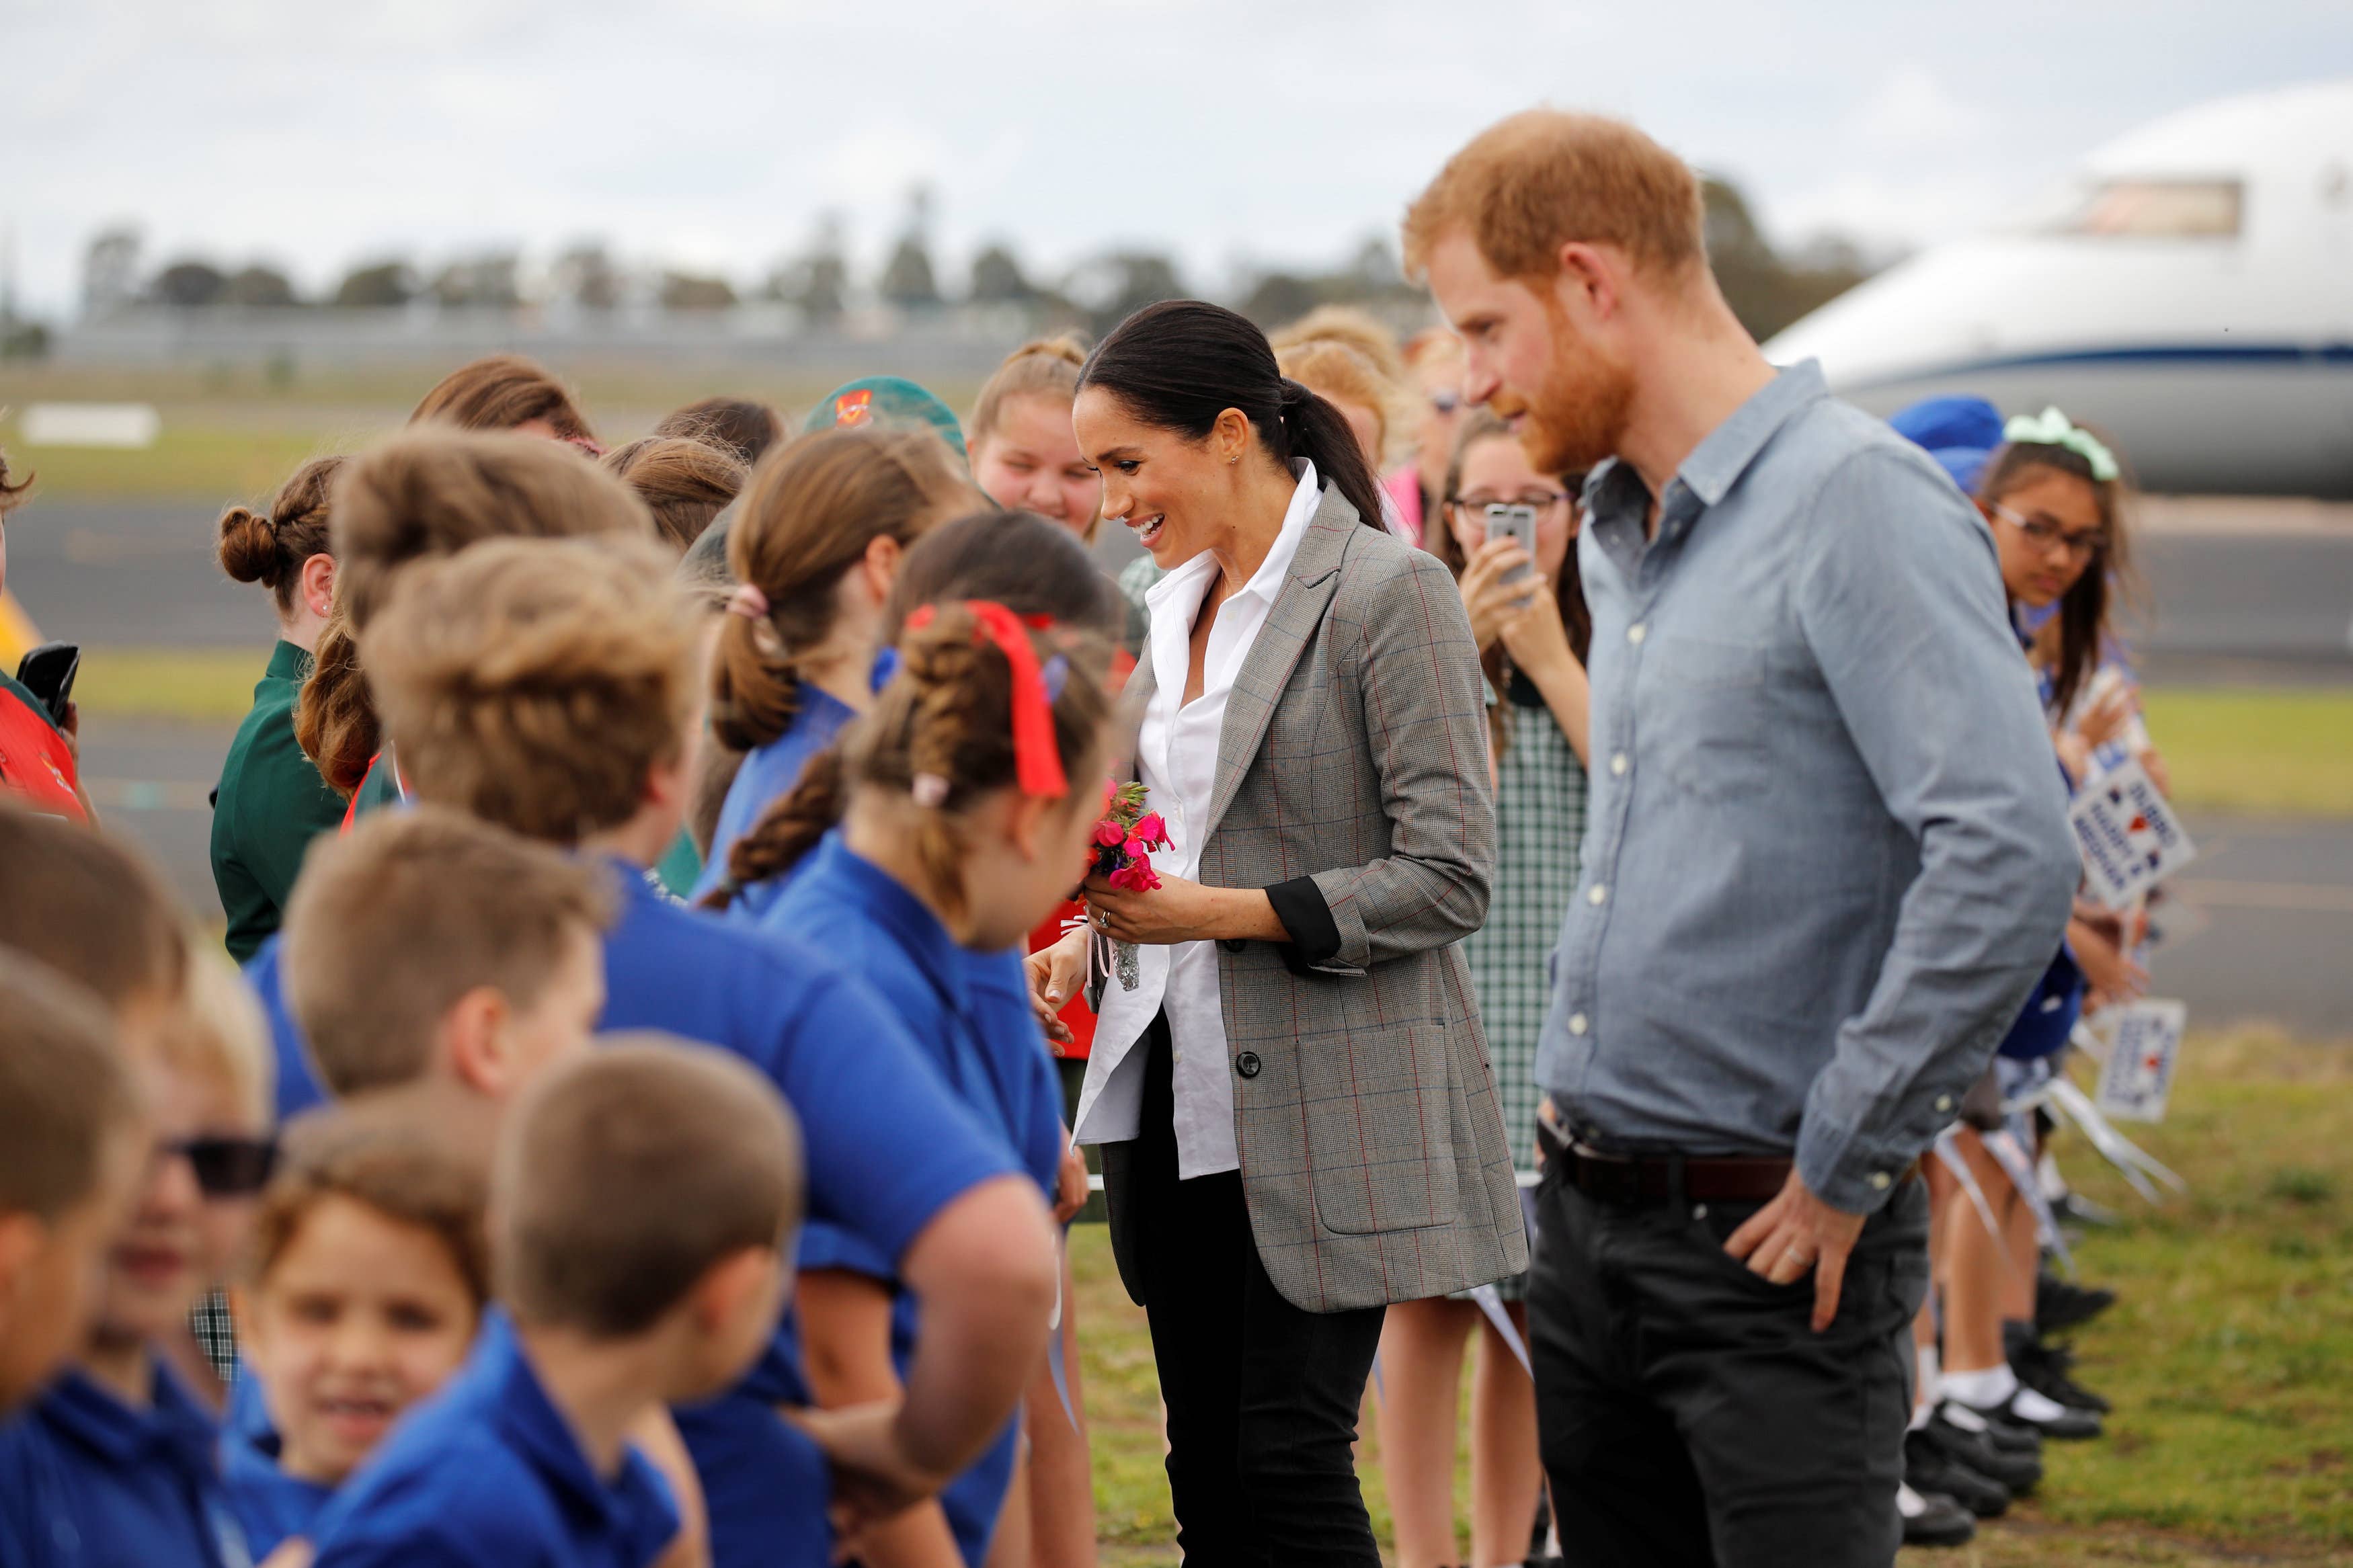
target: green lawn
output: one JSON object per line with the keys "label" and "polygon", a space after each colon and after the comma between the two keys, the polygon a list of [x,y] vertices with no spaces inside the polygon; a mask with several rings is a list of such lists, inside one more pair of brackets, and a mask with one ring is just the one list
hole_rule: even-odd
{"label": "green lawn", "polygon": [[[2353,1563],[2353,1043],[2326,1047],[2253,1033],[2195,1037],[2187,1047],[2168,1122],[2134,1134],[2192,1183],[2189,1195],[2156,1209],[2140,1201],[2077,1141],[2062,1145],[2062,1160],[2081,1188],[2126,1215],[2118,1229],[2089,1235],[2078,1251],[2086,1277],[2121,1291],[2120,1305],[2077,1337],[2084,1379],[2116,1400],[2108,1438],[2091,1445],[2052,1446],[2042,1494],[1983,1531],[1971,1550],[1906,1556],[1905,1568],[2120,1563],[2209,1566],[2241,1563]],[[1120,1290],[1102,1226],[1074,1229],[1072,1246],[1105,1562],[1135,1565],[1174,1563],[1155,1376],[1141,1315]],[[1377,1529],[1388,1529],[1373,1435],[1366,1438],[1362,1473]]]}
{"label": "green lawn", "polygon": [[2353,816],[2353,690],[2326,689],[2152,689],[2145,693],[2147,721],[2172,769],[2176,801],[2187,810],[2214,809],[2257,815]]}

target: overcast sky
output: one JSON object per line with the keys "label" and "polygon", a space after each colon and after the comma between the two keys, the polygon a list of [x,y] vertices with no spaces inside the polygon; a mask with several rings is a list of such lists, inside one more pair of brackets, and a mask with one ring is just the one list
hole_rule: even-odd
{"label": "overcast sky", "polygon": [[977,244],[1006,237],[1038,273],[1120,242],[1175,249],[1196,287],[1216,290],[1250,262],[1327,263],[1381,229],[1452,148],[1493,117],[1539,101],[1628,114],[1687,157],[1743,184],[1778,240],[1837,229],[1877,246],[1927,244],[1994,218],[2106,138],[2174,109],[2232,92],[2353,73],[2353,32],[2343,0],[2143,0],[1950,5],[1917,0],[0,0],[0,226],[13,234],[21,297],[43,311],[70,307],[87,237],[122,219],[144,230],[149,266],[192,251],[228,264],[269,259],[315,290],[355,260],[396,253],[428,261],[500,243],[541,258],[574,238],[602,237],[624,258],[691,264],[750,281],[806,239],[820,210],[841,211],[862,267],[895,237],[911,182],[938,190],[937,249],[952,286]]}

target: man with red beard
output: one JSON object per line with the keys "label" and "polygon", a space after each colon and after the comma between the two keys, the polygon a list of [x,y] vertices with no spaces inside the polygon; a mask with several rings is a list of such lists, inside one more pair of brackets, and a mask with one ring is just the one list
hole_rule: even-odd
{"label": "man with red beard", "polygon": [[1538,1064],[1546,1162],[1529,1301],[1543,1448],[1563,1535],[1593,1564],[1887,1564],[1902,1536],[1898,1499],[1913,1356],[1908,1327],[1926,1290],[1927,1202],[1915,1165],[1987,1061],[2061,936],[2077,877],[2058,773],[2010,628],[1991,539],[1946,476],[1883,425],[1830,397],[1813,363],[1776,371],[1726,307],[1705,262],[1698,184],[1682,162],[1626,124],[1543,110],[1506,119],[1459,152],[1407,213],[1404,251],[1467,346],[1464,395],[1516,420],[1534,468],[1549,474],[1593,468],[1578,563],[1592,613],[1591,784],[1580,889],[1564,927]]}

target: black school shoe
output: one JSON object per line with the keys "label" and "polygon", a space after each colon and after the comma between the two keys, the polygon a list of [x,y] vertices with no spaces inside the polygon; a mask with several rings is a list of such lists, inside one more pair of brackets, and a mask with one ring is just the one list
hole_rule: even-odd
{"label": "black school shoe", "polygon": [[2047,1337],[2092,1321],[2113,1305],[2116,1298],[2114,1289],[2079,1286],[2061,1279],[2045,1268],[2039,1274],[2036,1288],[2034,1326],[2039,1335]]}
{"label": "black school shoe", "polygon": [[1949,1547],[1970,1542],[1976,1534],[1976,1521],[1968,1511],[1949,1497],[1939,1494],[1921,1495],[1907,1485],[1899,1488],[1899,1510],[1902,1514],[1904,1543],[1910,1546]]}
{"label": "black school shoe", "polygon": [[1948,1496],[1978,1519],[1998,1518],[2008,1510],[2011,1495],[2004,1485],[1970,1468],[1925,1430],[1907,1432],[1905,1447],[1905,1483],[1924,1496],[1941,1494]]}
{"label": "black school shoe", "polygon": [[1916,1435],[1950,1459],[2002,1486],[2013,1499],[2030,1494],[2042,1479],[2042,1464],[2036,1455],[2007,1452],[1994,1446],[1989,1435],[1971,1432],[1947,1416],[1940,1408]]}
{"label": "black school shoe", "polygon": [[2110,1401],[2073,1381],[2070,1374],[2073,1360],[2072,1352],[2039,1339],[2031,1324],[2004,1323],[2005,1348],[2009,1363],[2021,1384],[2068,1408],[2103,1415],[2113,1409]]}
{"label": "black school shoe", "polygon": [[2042,1435],[2030,1426],[2012,1421],[1998,1414],[1979,1412],[1948,1398],[1938,1406],[1937,1421],[1968,1435],[1983,1438],[1996,1452],[2014,1456],[2023,1456],[2039,1460],[2042,1447]]}

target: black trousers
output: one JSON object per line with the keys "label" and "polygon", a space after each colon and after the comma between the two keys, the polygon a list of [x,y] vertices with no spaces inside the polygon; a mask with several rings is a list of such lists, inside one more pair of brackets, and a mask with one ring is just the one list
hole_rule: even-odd
{"label": "black trousers", "polygon": [[1542,1452],[1563,1539],[1580,1568],[1721,1566],[1725,1568],[1887,1568],[1902,1540],[1895,1502],[1915,1363],[1909,1329],[1927,1289],[1927,1198],[1921,1181],[1907,1180],[1867,1223],[1847,1267],[1838,1314],[1828,1331],[1812,1332],[1813,1277],[1775,1287],[1722,1251],[1724,1241],[1762,1205],[1673,1202],[1620,1206],[1566,1187],[1553,1161],[1538,1194],[1539,1238],[1527,1298]]}
{"label": "black trousers", "polygon": [[1364,1389],[1378,1343],[1385,1308],[1317,1315],[1291,1304],[1274,1289],[1257,1254],[1238,1172],[1179,1181],[1174,1129],[1170,1045],[1165,1019],[1152,1025],[1138,1140],[1105,1146],[1113,1235],[1123,1241],[1123,1274],[1146,1310],[1167,1418],[1169,1478],[1181,1551],[1188,1568],[1378,1567],[1380,1559],[1355,1474],[1353,1447]]}

